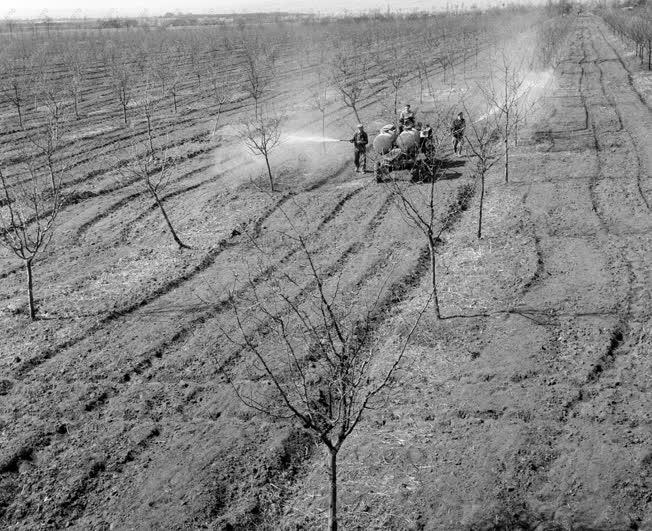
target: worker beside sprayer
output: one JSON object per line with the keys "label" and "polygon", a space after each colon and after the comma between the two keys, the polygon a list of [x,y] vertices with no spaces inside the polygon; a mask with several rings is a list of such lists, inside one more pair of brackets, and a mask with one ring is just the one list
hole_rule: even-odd
{"label": "worker beside sprayer", "polygon": [[[356,170],[356,173],[366,173],[366,151],[368,143],[368,137],[362,124],[358,124],[356,133],[355,133],[350,141],[354,146],[354,162]],[[362,165],[362,170],[360,170],[360,165]]]}
{"label": "worker beside sprayer", "polygon": [[451,127],[451,133],[453,137],[453,149],[454,153],[461,156],[462,152],[463,142],[466,124],[462,111],[457,116],[453,121]]}

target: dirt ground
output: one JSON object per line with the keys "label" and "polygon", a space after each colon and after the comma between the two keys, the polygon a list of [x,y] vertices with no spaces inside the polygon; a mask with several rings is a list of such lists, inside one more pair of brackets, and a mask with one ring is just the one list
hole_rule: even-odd
{"label": "dirt ground", "polygon": [[[41,320],[26,324],[19,264],[6,257],[1,262],[3,309],[0,320],[0,527],[15,529],[306,529],[323,527],[328,503],[324,454],[308,434],[292,424],[275,421],[242,406],[221,374],[225,367],[237,375],[245,353],[223,339],[222,328],[233,329],[223,294],[237,279],[248,278],[264,293],[278,272],[303,277],[297,250],[283,237],[288,215],[312,239],[321,270],[342,283],[342,290],[367,300],[383,285],[375,334],[387,346],[378,355],[392,357],[392,341],[425,298],[429,279],[425,240],[402,219],[386,186],[352,172],[349,150],[341,145],[309,148],[280,160],[279,192],[268,194],[256,185],[259,167],[225,139],[223,147],[206,147],[200,134],[184,145],[183,175],[165,199],[179,231],[192,250],[175,250],[156,212],[136,185],[116,187],[109,177],[94,182],[84,208],[68,207],[49,256],[36,265]],[[529,123],[513,153],[511,181],[504,184],[499,165],[489,175],[483,240],[476,239],[477,195],[443,234],[438,259],[442,321],[427,313],[415,336],[396,386],[381,406],[369,412],[343,448],[340,465],[340,507],[343,529],[470,529],[605,530],[652,529],[652,411],[650,393],[652,338],[652,113],[649,77],[597,17],[578,16],[565,60],[558,67],[537,118]],[[472,162],[463,157],[437,186],[442,215],[472,181]],[[309,278],[286,289],[289,297],[301,302],[315,290]],[[335,109],[329,125],[334,129],[347,111]]]}

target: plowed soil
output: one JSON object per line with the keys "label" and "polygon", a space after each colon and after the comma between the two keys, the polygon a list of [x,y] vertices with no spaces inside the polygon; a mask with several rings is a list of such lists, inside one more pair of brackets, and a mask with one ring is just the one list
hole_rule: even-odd
{"label": "plowed soil", "polygon": [[[426,298],[429,278],[426,241],[401,218],[387,187],[352,171],[347,147],[304,149],[297,165],[280,170],[279,192],[267,193],[258,184],[257,166],[232,144],[208,150],[197,133],[196,144],[186,138],[182,176],[164,199],[190,252],[175,250],[156,210],[135,184],[96,181],[85,197],[64,212],[53,250],[36,265],[41,320],[28,324],[22,312],[21,265],[6,257],[0,274],[5,310],[0,319],[0,527],[12,529],[180,529],[323,528],[328,503],[324,453],[308,434],[290,422],[277,422],[243,406],[221,374],[225,367],[237,374],[246,354],[224,339],[222,330],[235,328],[224,294],[237,279],[248,278],[264,294],[282,272],[303,279],[299,250],[285,236],[288,216],[312,242],[320,270],[362,301],[373,299],[382,285],[374,333],[389,344]],[[652,107],[635,61],[597,17],[578,16],[565,58],[557,68],[537,119],[529,123],[513,153],[511,181],[504,184],[499,164],[488,179],[483,240],[476,239],[477,196],[448,222],[437,252],[442,321],[427,313],[415,336],[407,360],[383,406],[369,412],[343,448],[340,467],[341,524],[344,529],[580,529],[603,530],[652,529],[652,404],[650,398],[652,335]],[[473,182],[473,163],[462,157],[436,186],[442,216]],[[315,285],[307,278],[285,288],[287,296],[299,302],[314,294]]]}

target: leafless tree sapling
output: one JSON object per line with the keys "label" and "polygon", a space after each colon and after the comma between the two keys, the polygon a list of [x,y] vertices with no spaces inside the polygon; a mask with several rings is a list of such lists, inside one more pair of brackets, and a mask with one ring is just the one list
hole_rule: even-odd
{"label": "leafless tree sapling", "polygon": [[496,111],[497,115],[501,122],[500,130],[503,143],[504,175],[505,183],[509,182],[510,141],[517,133],[519,124],[525,120],[529,104],[528,97],[529,91],[525,83],[525,76],[523,68],[523,62],[512,61],[503,48],[498,59],[494,64],[489,81],[487,85],[480,85],[484,98]]}
{"label": "leafless tree sapling", "polygon": [[23,128],[25,102],[28,97],[28,90],[29,82],[28,75],[29,71],[24,60],[16,60],[4,59],[2,66],[2,75],[0,81],[0,90],[4,99],[16,108],[20,128]]}
{"label": "leafless tree sapling", "polygon": [[358,106],[368,91],[368,66],[365,58],[356,55],[348,50],[339,50],[331,62],[331,72],[333,85],[339,94],[344,104],[351,109],[360,124],[362,121],[359,114]]}
{"label": "leafless tree sapling", "polygon": [[111,79],[114,92],[122,109],[124,125],[128,125],[128,117],[127,112],[133,96],[133,92],[134,80],[129,66],[126,61],[117,60],[111,64]]}
{"label": "leafless tree sapling", "polygon": [[[490,104],[480,119],[473,120],[468,119],[465,133],[466,149],[475,161],[475,176],[480,179],[480,193],[477,238],[482,238],[483,205],[485,193],[485,180],[487,172],[494,166],[499,159],[499,143],[501,136],[501,124],[499,112]],[[468,108],[464,106],[468,118],[470,115]]]}
{"label": "leafless tree sapling", "polygon": [[244,125],[240,135],[243,142],[252,154],[264,157],[269,179],[271,191],[275,191],[275,183],[269,160],[270,154],[281,143],[281,137],[283,118],[277,115],[271,115],[262,110],[257,112],[255,117]]}
{"label": "leafless tree sapling", "polygon": [[[359,424],[366,410],[372,407],[380,394],[390,388],[405,356],[407,348],[423,314],[430,303],[430,298],[415,317],[390,359],[382,362],[378,359],[379,345],[374,341],[371,323],[372,308],[361,316],[343,303],[337,280],[335,287],[328,286],[328,280],[315,261],[315,252],[309,249],[307,238],[295,232],[292,236],[306,260],[305,274],[316,290],[315,297],[304,303],[290,297],[280,284],[274,289],[271,299],[261,297],[254,283],[250,282],[251,299],[231,293],[230,300],[236,324],[235,331],[221,330],[234,345],[252,355],[252,364],[244,379],[238,381],[226,374],[240,400],[247,406],[277,418],[296,419],[307,430],[313,433],[326,449],[329,478],[329,507],[328,530],[338,530],[338,455],[344,443]],[[261,372],[269,384],[267,393],[252,391],[248,382],[260,379]],[[285,275],[282,280],[296,284],[300,279]],[[265,329],[265,343],[260,342],[258,335],[261,329]]]}
{"label": "leafless tree sapling", "polygon": [[23,261],[26,272],[27,291],[30,319],[35,320],[37,310],[34,298],[33,281],[33,263],[36,257],[45,250],[52,238],[56,219],[62,206],[60,173],[53,179],[46,175],[40,173],[31,159],[27,164],[27,176],[18,176],[11,180],[0,170],[0,183],[3,200],[0,204],[0,244],[6,248]]}
{"label": "leafless tree sapling", "polygon": [[[142,183],[155,202],[163,217],[169,232],[180,250],[191,248],[180,239],[169,217],[163,202],[163,194],[170,182],[171,175],[175,166],[173,158],[165,148],[151,149],[149,145],[142,144],[138,146],[133,146],[129,152],[129,161],[125,166],[118,165],[119,170],[122,175],[130,180],[136,180]],[[153,144],[152,138],[148,137],[148,144]]]}
{"label": "leafless tree sapling", "polygon": [[[390,179],[385,181],[405,221],[419,230],[424,236],[428,246],[430,265],[430,285],[435,315],[437,319],[441,318],[436,275],[436,249],[443,231],[447,228],[448,220],[439,216],[437,211],[441,208],[436,193],[436,182],[442,175],[444,171],[437,160],[432,156],[428,156],[419,163],[425,166],[423,170],[428,176],[425,184],[413,184],[404,180],[396,173],[390,173]],[[447,131],[447,124],[446,117],[450,114],[442,110],[436,113],[437,121],[431,124],[433,130],[432,153],[438,152]]]}
{"label": "leafless tree sapling", "polygon": [[244,60],[243,64],[245,81],[243,87],[245,91],[254,101],[254,110],[255,118],[258,118],[261,99],[266,94],[270,87],[273,77],[273,69],[276,58],[277,51],[272,47],[268,47],[256,37],[246,38],[242,37],[240,50]]}

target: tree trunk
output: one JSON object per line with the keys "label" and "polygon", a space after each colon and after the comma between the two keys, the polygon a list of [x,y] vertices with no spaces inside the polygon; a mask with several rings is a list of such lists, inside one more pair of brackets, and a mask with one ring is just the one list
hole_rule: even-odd
{"label": "tree trunk", "polygon": [[[325,110],[322,110],[322,139],[325,139]],[[322,141],[322,148],[325,153],[326,151],[326,145],[325,141]]]}
{"label": "tree trunk", "polygon": [[505,183],[509,183],[509,115],[507,112],[506,117],[505,125],[504,144],[504,158],[505,164],[504,171]]}
{"label": "tree trunk", "polygon": [[74,102],[74,110],[76,119],[79,120],[78,105],[78,97],[77,92],[75,92],[73,100]]}
{"label": "tree trunk", "polygon": [[485,174],[486,170],[482,169],[480,177],[481,177],[481,187],[480,200],[479,209],[478,228],[477,237],[480,239],[482,236],[482,226],[483,206],[483,202],[485,190]]}
{"label": "tree trunk", "polygon": [[436,320],[441,318],[438,298],[438,294],[436,280],[436,265],[435,242],[435,238],[431,233],[428,238],[429,238],[430,271],[431,273],[431,283],[435,313]]}
{"label": "tree trunk", "polygon": [[397,109],[398,87],[395,87],[394,102],[394,111],[395,119],[398,114]]}
{"label": "tree trunk", "polygon": [[362,123],[356,107],[353,103],[349,106],[351,107],[358,122],[358,123]]}
{"label": "tree trunk", "polygon": [[16,85],[13,86],[14,90],[15,102],[17,109],[19,120],[20,127],[22,130],[23,126],[23,122],[21,105],[21,101],[18,93],[18,89]]}
{"label": "tree trunk", "polygon": [[124,124],[126,125],[128,124],[127,117],[127,108],[126,104],[123,103],[123,116]]}
{"label": "tree trunk", "polygon": [[505,147],[504,145],[505,153],[505,166],[504,171],[505,183],[509,183],[509,149],[508,138],[506,137],[504,141]]}
{"label": "tree trunk", "polygon": [[328,528],[331,531],[337,531],[338,527],[337,516],[337,450],[333,450],[329,450],[330,456],[330,470],[329,468],[330,479],[329,515]]}
{"label": "tree trunk", "polygon": [[189,249],[190,247],[182,242],[178,236],[170,221],[166,212],[161,202],[157,193],[150,187],[150,191],[154,197],[158,207],[161,211],[170,232],[174,240],[180,249]]}
{"label": "tree trunk", "polygon": [[274,182],[272,173],[268,158],[268,154],[264,153],[265,160],[268,172],[268,175],[270,183],[270,188],[273,193],[275,190],[274,186]]}
{"label": "tree trunk", "polygon": [[36,320],[36,311],[33,294],[33,285],[32,262],[31,258],[25,261],[25,265],[27,273],[27,287],[29,306],[29,310],[30,320]]}
{"label": "tree trunk", "polygon": [[172,93],[173,97],[174,113],[176,114],[178,109],[177,108],[177,97],[175,92]]}
{"label": "tree trunk", "polygon": [[153,157],[154,153],[151,124],[151,118],[148,110],[146,115],[147,125],[148,139],[150,150],[150,155]]}

